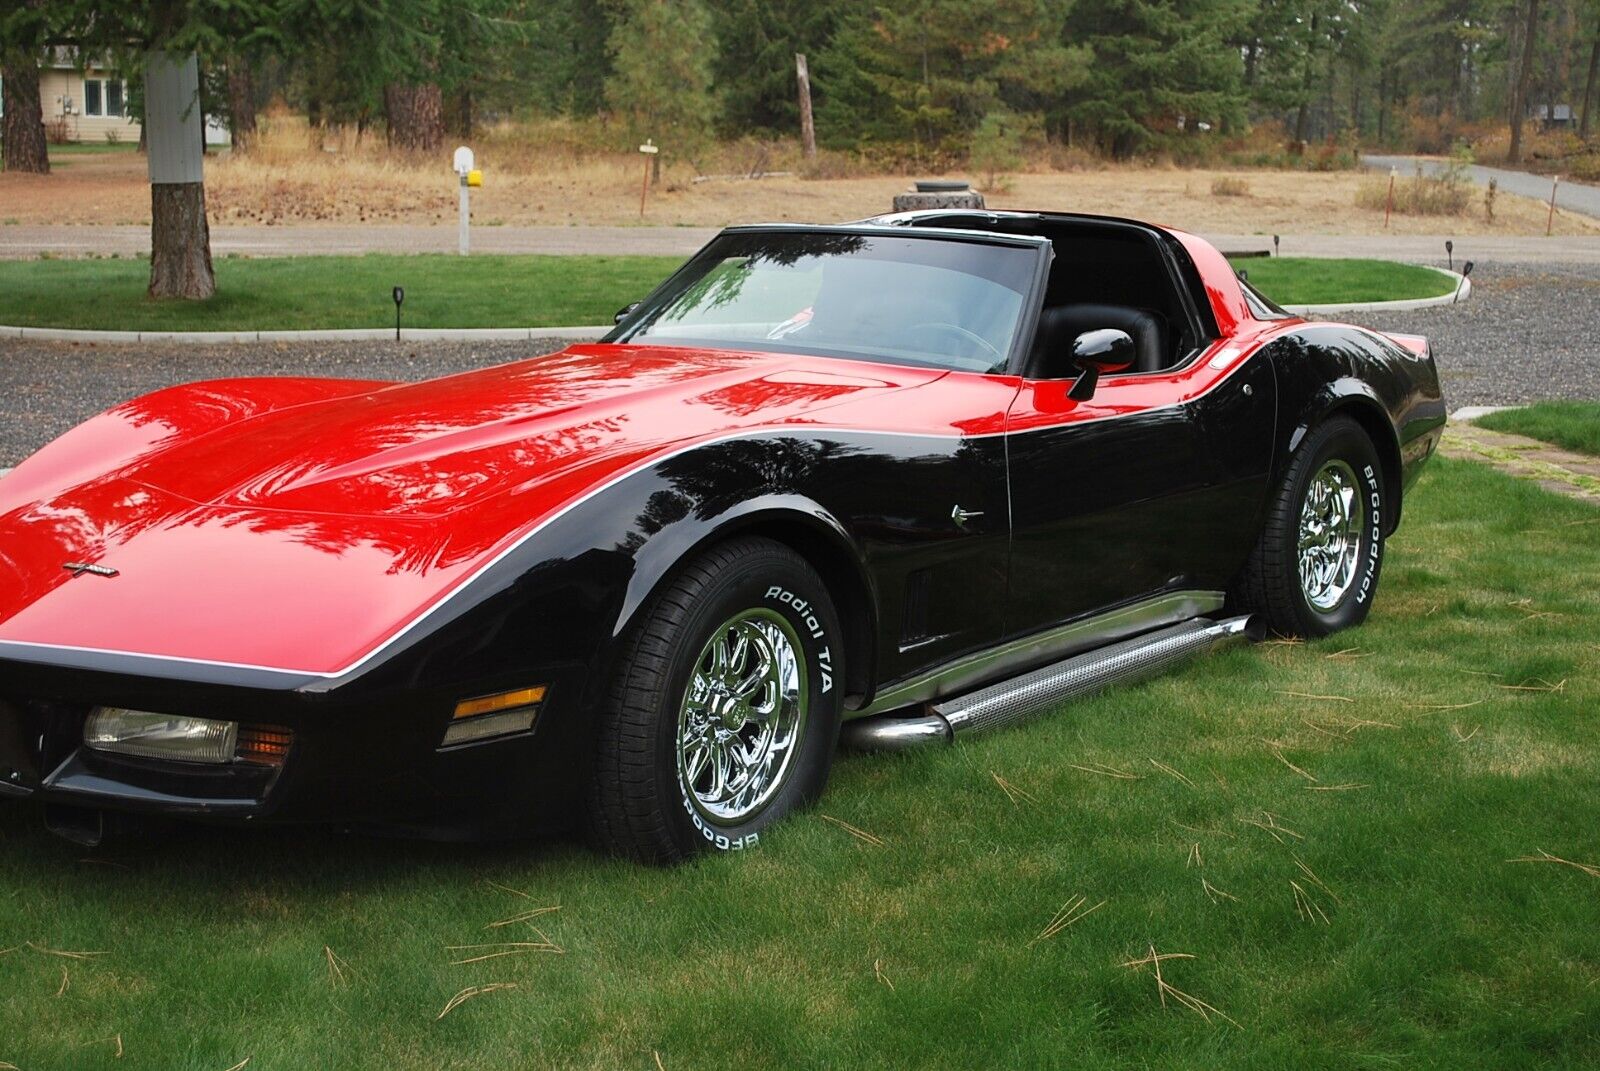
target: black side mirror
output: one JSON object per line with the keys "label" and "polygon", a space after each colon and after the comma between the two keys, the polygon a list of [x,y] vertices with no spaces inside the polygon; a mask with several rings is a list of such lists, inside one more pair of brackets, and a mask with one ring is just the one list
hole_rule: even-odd
{"label": "black side mirror", "polygon": [[1101,375],[1125,370],[1133,363],[1135,355],[1133,340],[1127,332],[1115,329],[1101,329],[1083,333],[1074,340],[1071,352],[1072,364],[1081,372],[1068,395],[1072,400],[1087,401],[1094,393]]}
{"label": "black side mirror", "polygon": [[614,324],[620,324],[639,307],[640,302],[633,302],[618,310],[614,318]]}

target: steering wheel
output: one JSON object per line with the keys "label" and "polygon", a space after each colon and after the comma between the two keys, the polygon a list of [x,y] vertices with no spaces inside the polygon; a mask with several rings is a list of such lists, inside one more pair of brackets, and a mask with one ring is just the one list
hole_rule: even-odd
{"label": "steering wheel", "polygon": [[[1002,363],[1005,358],[994,346],[981,336],[956,324],[936,321],[918,324],[908,330],[908,336],[921,332],[936,332],[967,342],[977,347],[983,355],[989,357],[991,366]],[[968,357],[965,353],[956,352],[948,355],[959,357]]]}

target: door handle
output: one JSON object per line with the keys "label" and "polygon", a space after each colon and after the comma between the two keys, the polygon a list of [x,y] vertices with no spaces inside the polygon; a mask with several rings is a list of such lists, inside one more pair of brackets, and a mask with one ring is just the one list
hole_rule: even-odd
{"label": "door handle", "polygon": [[967,528],[967,521],[972,518],[985,516],[983,511],[967,511],[957,504],[952,509],[950,516],[953,522],[959,527],[963,529]]}

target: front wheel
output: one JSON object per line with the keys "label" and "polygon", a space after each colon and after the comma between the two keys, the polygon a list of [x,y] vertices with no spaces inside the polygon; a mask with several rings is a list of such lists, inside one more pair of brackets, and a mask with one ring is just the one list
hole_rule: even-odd
{"label": "front wheel", "polygon": [[839,730],[841,632],[825,585],[805,560],[787,547],[767,539],[745,538],[719,545],[689,564],[655,597],[626,639],[601,720],[590,808],[591,828],[602,849],[650,862],[671,864],[703,850],[737,850],[754,846],[764,828],[819,796],[827,778]]}
{"label": "front wheel", "polygon": [[1284,479],[1269,506],[1262,533],[1234,590],[1238,608],[1261,615],[1270,629],[1280,635],[1316,638],[1360,624],[1368,615],[1378,586],[1386,511],[1381,465],[1367,432],[1351,419],[1338,416],[1315,427],[1296,450]]}

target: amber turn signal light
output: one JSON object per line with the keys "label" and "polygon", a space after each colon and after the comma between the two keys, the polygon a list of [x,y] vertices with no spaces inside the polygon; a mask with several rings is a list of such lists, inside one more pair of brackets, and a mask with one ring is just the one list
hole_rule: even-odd
{"label": "amber turn signal light", "polygon": [[461,701],[455,707],[454,718],[459,719],[539,704],[543,699],[547,689],[543,686],[538,686]]}
{"label": "amber turn signal light", "polygon": [[235,758],[239,761],[275,766],[282,766],[293,742],[293,731],[270,726],[242,725],[238,728]]}
{"label": "amber turn signal light", "polygon": [[531,728],[547,690],[546,686],[541,685],[460,701],[456,706],[451,724],[447,727],[441,746],[449,746],[527,731]]}

